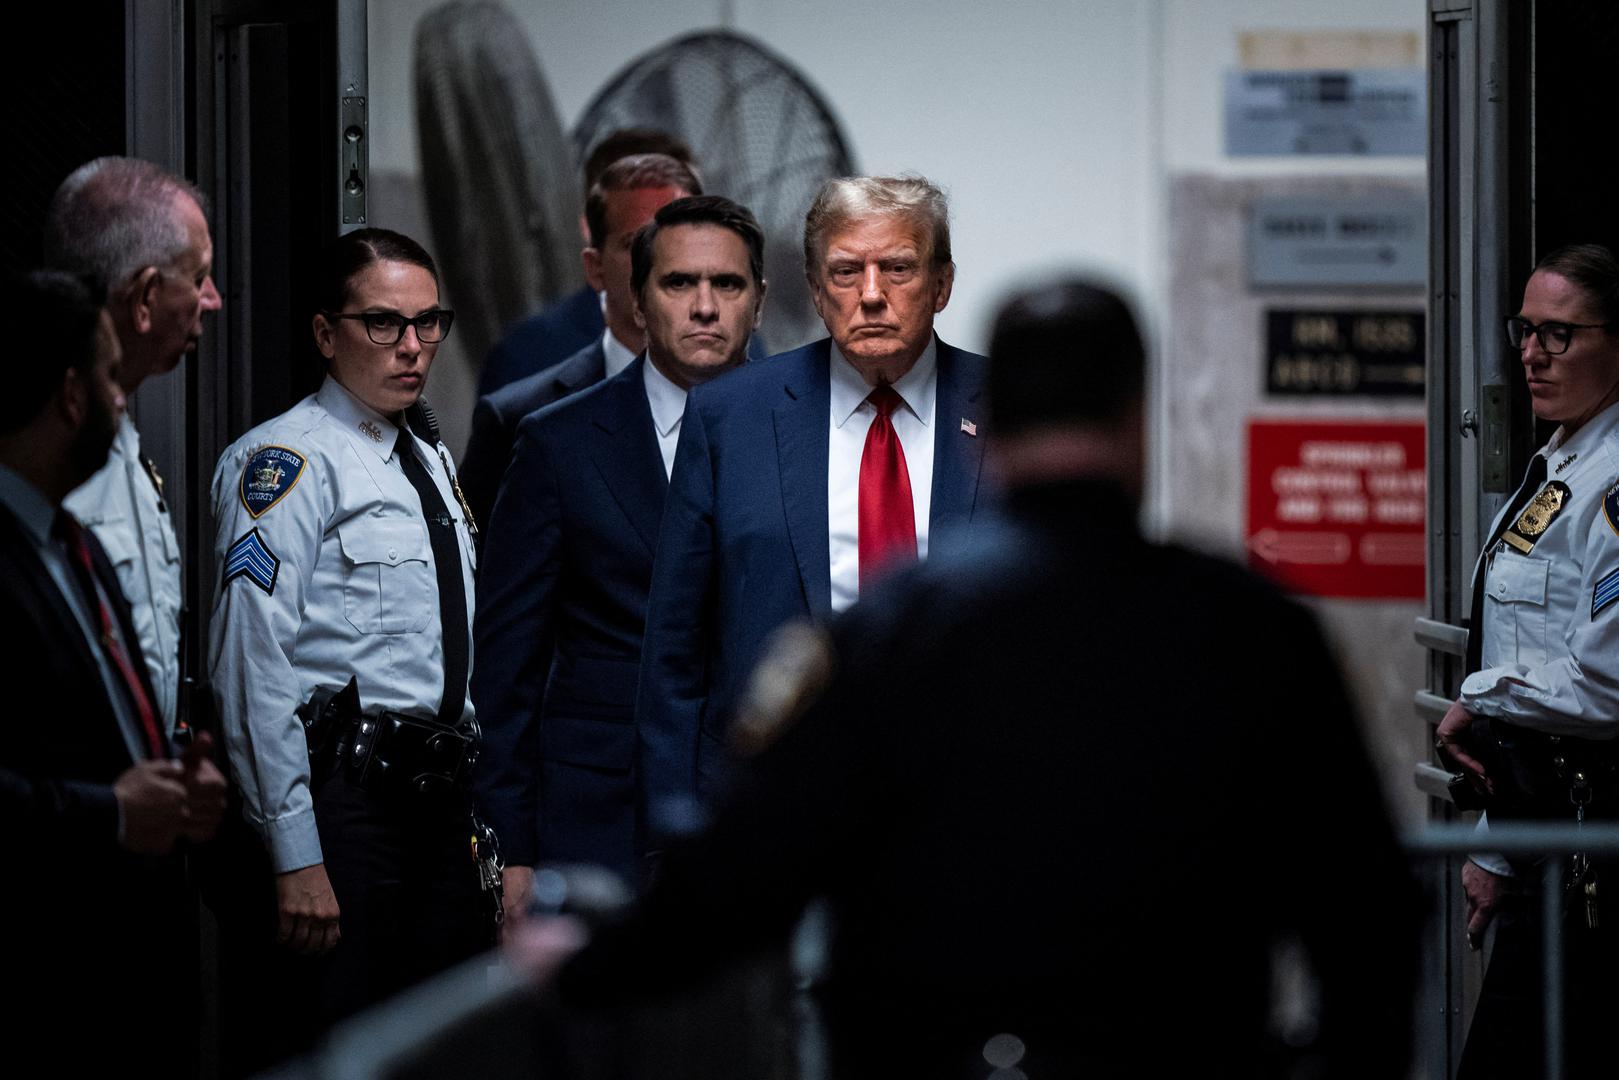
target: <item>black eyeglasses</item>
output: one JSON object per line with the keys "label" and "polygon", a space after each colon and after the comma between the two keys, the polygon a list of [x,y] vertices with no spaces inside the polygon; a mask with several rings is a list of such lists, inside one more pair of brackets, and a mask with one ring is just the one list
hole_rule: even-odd
{"label": "black eyeglasses", "polygon": [[1580,329],[1607,328],[1614,324],[1609,323],[1591,324],[1574,324],[1550,321],[1537,325],[1519,316],[1510,316],[1505,319],[1506,334],[1513,347],[1521,349],[1525,341],[1531,333],[1537,338],[1542,349],[1549,355],[1560,355],[1570,347],[1575,331]]}
{"label": "black eyeglasses", "polygon": [[324,313],[327,318],[334,320],[348,319],[361,321],[371,341],[377,345],[390,346],[397,344],[403,337],[406,326],[414,327],[419,341],[423,343],[438,343],[448,335],[455,313],[446,309],[431,309],[411,319],[394,312]]}

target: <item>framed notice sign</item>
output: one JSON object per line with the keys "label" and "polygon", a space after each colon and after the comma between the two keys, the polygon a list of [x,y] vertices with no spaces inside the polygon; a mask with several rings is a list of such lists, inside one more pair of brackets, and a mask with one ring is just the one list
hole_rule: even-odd
{"label": "framed notice sign", "polygon": [[1341,311],[1282,309],[1266,311],[1265,385],[1268,394],[1286,396],[1365,396],[1422,398],[1425,386],[1425,321],[1423,312],[1375,310]]}

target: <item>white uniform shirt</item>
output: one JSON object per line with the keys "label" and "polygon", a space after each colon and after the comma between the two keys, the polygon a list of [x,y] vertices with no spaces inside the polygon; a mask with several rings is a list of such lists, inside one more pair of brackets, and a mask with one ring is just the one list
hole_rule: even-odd
{"label": "white uniform shirt", "polygon": [[[828,472],[828,529],[832,609],[838,613],[850,607],[859,596],[858,512],[860,467],[866,438],[877,411],[866,399],[872,389],[832,342],[830,368],[830,422]],[[918,558],[925,559],[928,551],[929,522],[935,441],[934,428],[937,381],[937,340],[933,337],[910,370],[892,385],[905,404],[890,415],[903,451],[912,493]]]}
{"label": "white uniform shirt", "polygon": [[[356,676],[362,707],[380,707],[430,719],[437,714],[444,687],[442,638],[434,559],[419,497],[393,455],[399,428],[328,378],[317,393],[243,436],[226,451],[215,470],[212,491],[221,582],[211,624],[210,671],[228,753],[249,819],[264,837],[277,873],[322,862],[309,784],[310,771],[303,729],[294,711],[320,686],[338,690]],[[469,629],[474,612],[473,548],[462,508],[452,488],[445,457],[417,438],[415,449],[458,526]],[[469,699],[463,706],[463,723],[472,717]]]}
{"label": "white uniform shirt", "polygon": [[182,602],[181,554],[173,526],[154,479],[142,460],[138,431],[126,413],[117,431],[106,465],[64,499],[64,507],[95,534],[108,555],[131,611],[133,624],[150,677],[163,730],[172,736],[176,719],[180,677],[179,637]]}
{"label": "white uniform shirt", "polygon": [[1565,441],[1561,428],[1540,452],[1547,460],[1547,480],[1541,492],[1562,485],[1568,490],[1559,510],[1525,553],[1501,539],[1482,555],[1474,573],[1485,573],[1481,647],[1482,669],[1465,677],[1460,694],[1466,709],[1476,714],[1504,718],[1523,727],[1551,734],[1609,739],[1619,732],[1619,601],[1619,405],[1611,405]]}

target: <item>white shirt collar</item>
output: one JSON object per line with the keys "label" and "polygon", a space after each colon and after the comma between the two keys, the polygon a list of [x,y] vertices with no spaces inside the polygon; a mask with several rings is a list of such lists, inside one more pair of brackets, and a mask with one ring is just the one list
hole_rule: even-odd
{"label": "white shirt collar", "polygon": [[4,465],[0,465],[0,502],[12,511],[32,536],[38,546],[44,547],[49,540],[56,513],[56,509],[42,493],[20,475]]}
{"label": "white shirt collar", "polygon": [[392,456],[399,432],[397,424],[362,402],[328,374],[317,394],[317,400],[358,445],[367,447],[386,463]]}
{"label": "white shirt collar", "polygon": [[[935,411],[937,339],[932,336],[914,364],[893,386],[909,410],[926,427],[931,427]],[[840,429],[863,403],[872,390],[858,371],[847,360],[834,342],[828,342],[831,352],[830,375],[831,418],[834,425]]]}
{"label": "white shirt collar", "polygon": [[140,444],[138,432],[129,413],[125,412],[122,417],[114,441],[118,448],[131,460],[138,460],[140,456]]}
{"label": "white shirt collar", "polygon": [[643,379],[655,428],[660,437],[667,437],[680,423],[685,408],[686,391],[675,384],[656,368],[648,356],[643,364]]}
{"label": "white shirt collar", "polygon": [[1557,454],[1577,453],[1600,442],[1619,425],[1619,402],[1609,406],[1585,423],[1572,437],[1565,439],[1561,425],[1548,442],[1543,452],[1549,458]]}
{"label": "white shirt collar", "polygon": [[606,329],[603,334],[602,343],[604,354],[605,378],[610,379],[626,369],[635,358],[637,354],[617,340],[611,329]]}

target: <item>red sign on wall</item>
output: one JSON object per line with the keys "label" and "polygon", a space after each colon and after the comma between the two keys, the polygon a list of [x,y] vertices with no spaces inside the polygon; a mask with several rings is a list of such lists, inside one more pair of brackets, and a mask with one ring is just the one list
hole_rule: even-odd
{"label": "red sign on wall", "polygon": [[1250,565],[1296,592],[1315,596],[1378,599],[1421,599],[1425,589],[1425,432],[1423,423],[1273,421],[1251,420],[1248,427],[1248,487],[1247,544]]}

